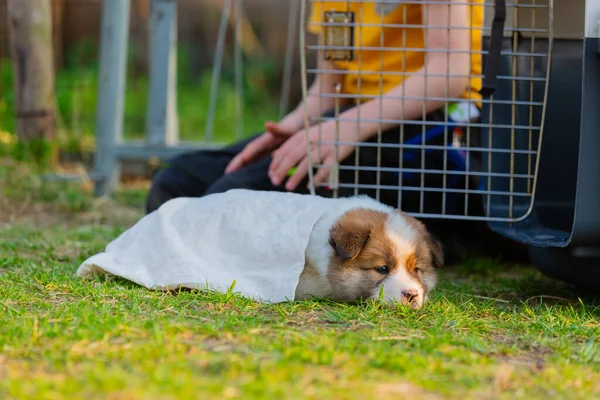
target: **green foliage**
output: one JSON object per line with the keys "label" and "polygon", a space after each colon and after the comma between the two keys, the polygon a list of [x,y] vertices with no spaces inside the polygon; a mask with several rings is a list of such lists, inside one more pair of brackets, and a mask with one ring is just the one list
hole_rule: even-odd
{"label": "green foliage", "polygon": [[[96,114],[98,94],[98,61],[93,61],[96,49],[85,42],[66,58],[65,66],[56,74],[56,101],[59,114],[57,119],[61,140],[72,148],[77,148],[87,138],[93,138],[95,134]],[[210,95],[212,71],[206,71],[199,76],[193,76],[190,72],[188,51],[183,47],[178,54],[178,85],[177,98],[181,140],[203,141]],[[275,82],[275,64],[269,60],[262,60],[258,63],[244,65],[243,96],[243,137],[263,130],[264,120],[277,119],[278,109],[278,102],[276,98],[279,82]],[[229,65],[223,69],[218,95],[214,125],[213,141],[223,143],[228,143],[236,139],[237,117],[237,96],[234,83],[233,66]],[[139,139],[144,137],[148,96],[148,77],[136,75],[130,71],[125,88],[124,133],[125,139]],[[14,98],[12,84],[12,68],[9,60],[0,60],[0,131],[15,132],[14,109]]]}
{"label": "green foliage", "polygon": [[11,152],[12,158],[18,161],[22,161],[29,162],[37,167],[41,172],[51,166],[53,154],[55,154],[56,144],[51,141],[44,139],[33,139],[26,142],[16,142]]}

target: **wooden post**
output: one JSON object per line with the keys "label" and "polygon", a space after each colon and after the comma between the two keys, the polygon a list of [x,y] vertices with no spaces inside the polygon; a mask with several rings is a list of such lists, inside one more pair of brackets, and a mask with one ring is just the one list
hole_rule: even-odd
{"label": "wooden post", "polygon": [[51,0],[8,0],[7,5],[13,69],[13,85],[15,94],[16,132],[20,142],[42,141],[55,138],[55,118],[54,68],[52,34],[52,15]]}
{"label": "wooden post", "polygon": [[62,67],[64,59],[63,32],[64,15],[65,5],[65,0],[52,0],[52,20],[54,61],[55,71],[58,71]]}

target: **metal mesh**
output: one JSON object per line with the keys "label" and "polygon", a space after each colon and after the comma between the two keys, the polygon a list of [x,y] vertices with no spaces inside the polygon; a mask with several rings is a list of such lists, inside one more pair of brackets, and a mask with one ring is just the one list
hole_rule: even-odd
{"label": "metal mesh", "polygon": [[[552,37],[552,4],[541,0],[506,2],[506,16],[496,89],[489,98],[479,94],[486,71],[492,22],[497,8],[496,3],[481,0],[469,2],[426,0],[341,0],[335,1],[309,0],[302,2],[301,16],[307,25],[301,38],[304,102],[317,102],[324,114],[315,116],[306,115],[307,125],[317,126],[318,137],[307,136],[307,145],[313,170],[309,175],[311,192],[331,191],[334,196],[366,194],[418,217],[515,221],[524,219],[530,212],[533,201],[545,108]],[[441,54],[453,61],[452,54],[468,54],[471,67],[467,74],[448,61],[443,72],[424,61],[435,53],[438,61]],[[430,6],[447,6],[447,21],[429,22]],[[451,43],[461,30],[469,32],[469,49],[457,49]],[[468,12],[468,25],[452,26],[451,15],[457,12]],[[319,167],[330,170],[328,183],[316,183],[313,177]],[[458,95],[449,78],[461,78],[468,85],[464,95]],[[378,116],[365,117],[362,106],[371,102],[379,106]],[[447,43],[445,47],[438,42],[428,45],[433,29],[443,33]],[[334,163],[325,163],[321,146],[334,146]],[[306,45],[308,35],[319,31],[320,40],[314,45]],[[320,74],[327,74],[331,79],[319,79],[319,89],[307,85]],[[382,100],[394,102],[395,112],[386,114]],[[306,58],[317,53],[318,66],[307,66]],[[339,159],[345,146],[353,146],[354,150],[347,158]],[[404,115],[421,103],[419,116]],[[366,128],[373,135],[367,140],[358,136]],[[425,85],[419,90],[414,89],[417,81]]]}

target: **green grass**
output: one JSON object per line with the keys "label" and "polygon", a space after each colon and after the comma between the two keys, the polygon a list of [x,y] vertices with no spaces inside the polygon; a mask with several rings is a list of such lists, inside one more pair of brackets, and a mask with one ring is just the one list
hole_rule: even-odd
{"label": "green grass", "polygon": [[16,166],[0,167],[0,330],[0,399],[73,399],[236,398],[281,399],[450,398],[463,399],[530,398],[600,399],[600,302],[565,285],[546,279],[533,269],[499,265],[488,260],[472,261],[446,270],[428,305],[423,310],[387,309],[372,303],[350,305],[319,301],[264,305],[233,295],[187,291],[167,293],[149,291],[121,279],[78,280],[72,276],[82,261],[103,248],[142,214],[137,207],[144,197],[134,189],[117,195],[114,203],[100,203],[71,185],[47,185]]}

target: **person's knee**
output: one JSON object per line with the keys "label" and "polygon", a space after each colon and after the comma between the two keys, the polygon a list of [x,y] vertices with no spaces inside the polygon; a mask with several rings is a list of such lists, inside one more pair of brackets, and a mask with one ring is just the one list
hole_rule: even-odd
{"label": "person's knee", "polygon": [[233,189],[253,189],[251,181],[240,177],[239,174],[234,173],[230,174],[225,174],[210,186],[205,194],[214,194],[223,193]]}
{"label": "person's knee", "polygon": [[206,190],[209,185],[220,177],[224,168],[224,161],[217,153],[209,151],[195,151],[181,154],[168,161],[166,167],[155,172],[153,176],[150,190],[148,194],[146,205],[147,211],[149,213],[155,210],[169,200],[180,197],[200,197],[204,195]]}
{"label": "person's knee", "polygon": [[273,186],[268,176],[268,167],[270,162],[267,158],[254,164],[232,173],[222,175],[220,178],[208,187],[206,194],[210,194],[223,193],[233,189],[242,189],[264,191],[274,191],[283,190],[283,187],[277,187]]}
{"label": "person's knee", "polygon": [[181,172],[173,168],[166,168],[157,171],[152,178],[151,185],[147,198],[146,207],[146,212],[149,213],[153,212],[166,202],[174,198],[180,197],[181,189],[179,186],[180,176]]}

